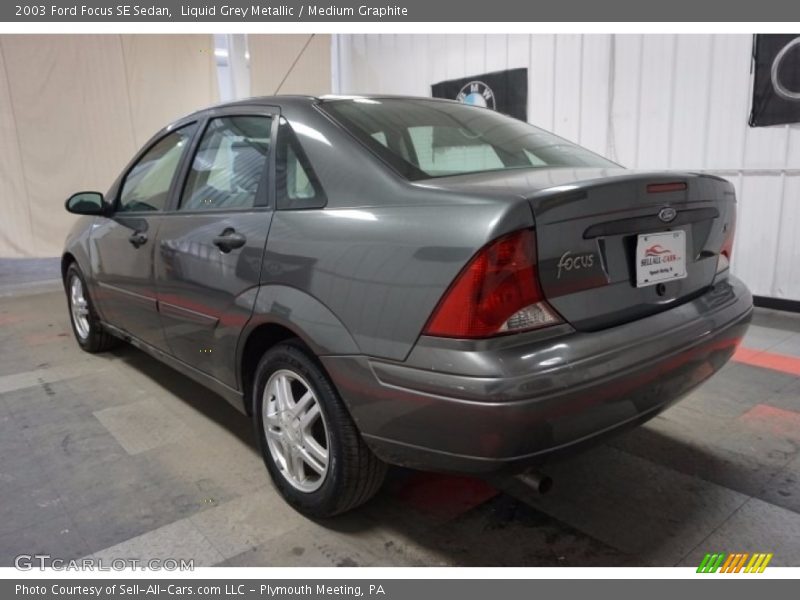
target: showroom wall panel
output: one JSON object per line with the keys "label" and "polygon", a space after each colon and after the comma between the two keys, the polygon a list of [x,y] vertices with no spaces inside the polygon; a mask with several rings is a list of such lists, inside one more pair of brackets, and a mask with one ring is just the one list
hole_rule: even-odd
{"label": "showroom wall panel", "polygon": [[255,96],[283,94],[323,95],[331,92],[331,36],[322,34],[304,35],[257,35],[249,34],[247,41],[250,58],[250,76],[251,94]]}
{"label": "showroom wall panel", "polygon": [[211,36],[77,36],[0,35],[0,80],[0,132],[0,204],[4,218],[0,231],[0,256],[59,256],[65,235],[76,218],[63,210],[64,199],[71,193],[83,189],[105,190],[134,153],[156,130],[174,118],[216,101],[217,97]]}
{"label": "showroom wall panel", "polygon": [[29,243],[31,230],[30,219],[30,210],[20,154],[19,141],[7,78],[4,57],[0,51],[0,205],[5,226],[0,227],[0,256],[26,256],[26,247]]}
{"label": "showroom wall panel", "polygon": [[137,35],[122,35],[121,39],[133,125],[137,147],[145,143],[149,137],[170,121],[193,110],[218,101],[216,65],[212,58],[213,52],[211,36]]}
{"label": "showroom wall panel", "polygon": [[430,95],[430,85],[444,79],[469,76],[500,69],[523,67],[529,68],[529,120],[635,169],[700,169],[721,175],[733,181],[740,199],[740,216],[733,262],[734,271],[746,280],[756,294],[800,300],[800,241],[796,225],[800,224],[800,124],[753,129],[747,125],[751,97],[750,68],[752,36],[746,35],[590,35],[337,35],[334,40],[334,91],[345,93],[372,92]]}
{"label": "showroom wall panel", "polygon": [[[12,110],[15,117],[19,154],[27,197],[2,195],[4,205],[26,203],[30,217],[30,232],[13,243],[23,255],[37,255],[40,248],[47,255],[58,255],[57,244],[63,241],[67,228],[74,218],[63,210],[63,201],[72,190],[105,188],[111,181],[112,169],[120,167],[133,148],[125,87],[124,68],[117,37],[77,37],[59,36],[52,38],[20,36],[1,39]],[[24,233],[15,228],[10,233]]]}

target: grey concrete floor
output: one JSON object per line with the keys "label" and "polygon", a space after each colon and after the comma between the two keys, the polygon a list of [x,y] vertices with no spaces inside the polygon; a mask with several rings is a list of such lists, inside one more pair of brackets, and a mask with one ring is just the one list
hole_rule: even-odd
{"label": "grey concrete floor", "polygon": [[[273,490],[253,443],[250,422],[215,395],[129,346],[96,357],[81,352],[72,338],[62,292],[46,281],[58,268],[53,262],[25,285],[0,273],[0,565],[9,566],[17,554],[45,553],[64,559],[93,555],[111,558],[193,558],[196,565],[264,566],[443,565],[589,566],[696,565],[707,551],[774,552],[773,565],[800,566],[800,371],[800,316],[759,310],[745,344],[761,359],[732,362],[688,398],[644,426],[573,459],[548,467],[556,485],[550,495],[537,498],[515,484],[496,488],[478,480],[393,470],[380,494],[362,509],[331,521],[313,522],[290,510]],[[781,368],[753,366],[768,361]]]}

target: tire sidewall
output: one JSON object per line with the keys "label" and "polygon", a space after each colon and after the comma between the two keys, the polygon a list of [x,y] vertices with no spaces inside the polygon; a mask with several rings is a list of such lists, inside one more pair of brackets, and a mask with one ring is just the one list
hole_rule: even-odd
{"label": "tire sidewall", "polygon": [[[337,426],[337,414],[341,409],[335,390],[322,371],[297,344],[283,343],[268,351],[259,363],[254,380],[252,405],[258,445],[267,468],[274,484],[288,503],[301,512],[310,516],[325,516],[334,510],[343,484],[342,460],[343,452],[341,436]],[[266,384],[273,373],[281,369],[293,371],[304,378],[316,396],[327,429],[329,461],[327,474],[323,483],[318,489],[312,492],[302,492],[291,485],[282,474],[272,457],[267,444],[263,423],[263,398]]]}

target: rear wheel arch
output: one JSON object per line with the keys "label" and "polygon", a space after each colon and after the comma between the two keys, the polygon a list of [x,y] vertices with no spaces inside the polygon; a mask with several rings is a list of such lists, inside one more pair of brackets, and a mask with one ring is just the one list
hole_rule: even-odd
{"label": "rear wheel arch", "polygon": [[247,414],[252,416],[253,410],[252,401],[250,395],[253,378],[262,356],[271,348],[278,344],[288,340],[295,340],[307,348],[309,348],[294,331],[284,326],[274,322],[267,322],[259,325],[249,332],[242,346],[240,357],[238,361],[239,369],[239,378],[244,395]]}
{"label": "rear wheel arch", "polygon": [[239,338],[236,361],[238,388],[243,391],[248,415],[252,412],[250,388],[257,365],[263,354],[275,345],[291,338],[296,339],[298,344],[323,367],[317,357],[325,355],[345,355],[360,354],[360,350],[347,328],[331,310],[316,298],[297,288],[281,285],[264,285],[259,289],[254,308],[254,314]]}

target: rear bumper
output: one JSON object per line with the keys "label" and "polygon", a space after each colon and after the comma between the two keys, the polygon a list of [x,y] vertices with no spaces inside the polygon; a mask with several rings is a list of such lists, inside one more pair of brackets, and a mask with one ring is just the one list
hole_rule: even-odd
{"label": "rear bumper", "polygon": [[606,436],[646,421],[704,381],[729,360],[745,333],[752,313],[752,298],[745,285],[731,275],[695,300],[655,315],[603,331],[580,333],[565,325],[531,333],[485,341],[448,340],[422,337],[405,362],[388,362],[361,356],[331,356],[322,358],[369,446],[386,462],[423,469],[475,473],[521,469],[600,441]]}

